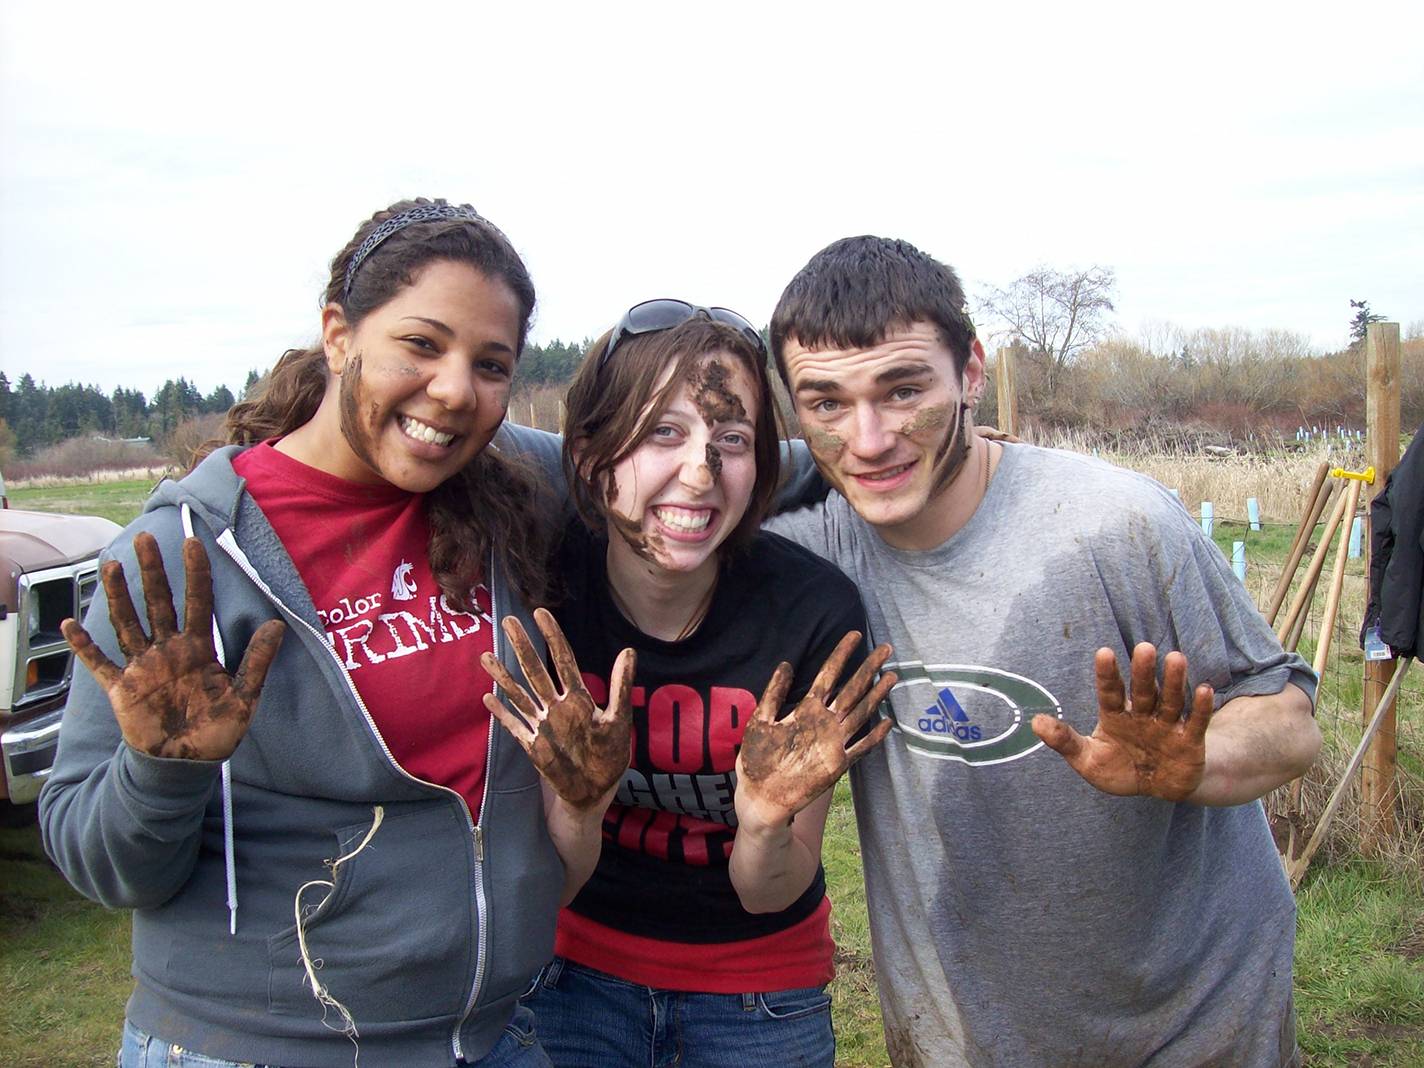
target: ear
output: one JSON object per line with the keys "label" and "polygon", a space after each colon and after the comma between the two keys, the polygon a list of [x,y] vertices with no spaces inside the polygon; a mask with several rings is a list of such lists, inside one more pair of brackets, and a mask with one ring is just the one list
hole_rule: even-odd
{"label": "ear", "polygon": [[963,400],[972,407],[980,401],[986,385],[985,354],[981,341],[976,337],[972,344],[969,358],[966,363],[963,375]]}
{"label": "ear", "polygon": [[348,348],[351,336],[351,330],[347,325],[342,307],[334,302],[323,307],[321,315],[322,331],[322,342],[328,368],[333,375],[338,376],[342,373],[348,357]]}

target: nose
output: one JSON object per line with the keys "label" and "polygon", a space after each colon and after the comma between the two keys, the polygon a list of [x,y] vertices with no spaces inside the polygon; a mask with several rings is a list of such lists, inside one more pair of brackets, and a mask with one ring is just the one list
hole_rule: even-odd
{"label": "nose", "polygon": [[856,406],[853,415],[853,422],[847,442],[850,452],[858,458],[870,460],[883,456],[895,448],[896,440],[895,432],[874,405]]}
{"label": "nose", "polygon": [[438,362],[426,387],[427,394],[448,410],[457,411],[475,407],[476,397],[474,373],[468,361],[449,354]]}
{"label": "nose", "polygon": [[684,447],[679,470],[679,480],[684,487],[698,494],[709,492],[716,480],[708,466],[707,447],[705,443],[690,440]]}

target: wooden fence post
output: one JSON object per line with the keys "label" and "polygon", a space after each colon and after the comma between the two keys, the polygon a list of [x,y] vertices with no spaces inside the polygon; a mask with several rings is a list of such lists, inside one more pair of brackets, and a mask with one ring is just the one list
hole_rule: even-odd
{"label": "wooden fence post", "polygon": [[[1399,459],[1400,408],[1400,324],[1380,322],[1367,327],[1367,460],[1376,472],[1370,500],[1383,488],[1384,482]],[[1361,774],[1362,853],[1373,854],[1380,842],[1395,832],[1397,700],[1382,720],[1373,744],[1366,755]],[[1397,661],[1366,661],[1364,668],[1363,723],[1369,723],[1397,667]]]}
{"label": "wooden fence post", "polygon": [[996,381],[998,412],[998,428],[1004,432],[1017,436],[1018,431],[1016,384],[1016,361],[1021,349],[1019,343],[1006,347],[998,347],[996,355]]}

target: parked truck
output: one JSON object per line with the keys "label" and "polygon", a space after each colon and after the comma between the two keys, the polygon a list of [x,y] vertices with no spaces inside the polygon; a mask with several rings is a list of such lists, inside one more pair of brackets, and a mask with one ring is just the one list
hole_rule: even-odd
{"label": "parked truck", "polygon": [[32,804],[53,764],[61,716],[75,668],[74,657],[60,631],[60,623],[67,617],[81,618],[98,589],[99,554],[121,528],[104,518],[31,512],[7,507],[0,508],[0,753],[0,807],[13,817],[14,807]]}

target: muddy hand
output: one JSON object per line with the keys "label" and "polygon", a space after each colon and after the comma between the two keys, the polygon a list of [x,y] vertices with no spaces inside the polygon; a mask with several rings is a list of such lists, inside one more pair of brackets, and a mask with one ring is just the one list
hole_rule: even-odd
{"label": "muddy hand", "polygon": [[892,653],[890,645],[879,645],[828,704],[829,694],[862,637],[858,632],[847,633],[823,666],[806,695],[786,717],[777,719],[793,677],[790,665],[782,662],[765,690],[744,735],[737,762],[738,792],[742,800],[769,814],[768,822],[789,822],[794,815],[834,785],[854,761],[881,742],[893,724],[887,719],[877,725],[867,736],[851,744],[852,737],[875,712],[898,679],[892,671],[876,679],[876,675]]}
{"label": "muddy hand", "polygon": [[281,620],[269,620],[256,629],[234,676],[216,661],[212,632],[213,598],[209,560],[200,540],[188,537],[183,544],[186,591],[183,630],[178,630],[172,595],[156,540],[150,533],[140,533],[133,542],[140,570],[149,624],[147,635],[138,620],[121,563],[111,560],[101,567],[101,580],[108,600],[110,619],[127,664],[121,669],[104,654],[77,621],[66,618],[61,628],[71,648],[106,691],[126,741],[132,747],[156,757],[222,761],[231,755],[246,733],[268,671],[287,628]]}
{"label": "muddy hand", "polygon": [[1087,738],[1057,718],[1043,714],[1034,717],[1032,729],[1047,745],[1059,752],[1082,777],[1101,791],[1122,796],[1146,795],[1169,801],[1182,801],[1192,794],[1203,779],[1205,768],[1205,737],[1214,706],[1214,690],[1208,683],[1197,686],[1187,706],[1187,658],[1178,651],[1167,654],[1160,690],[1157,681],[1155,646],[1145,642],[1136,645],[1131,658],[1129,699],[1112,649],[1098,649],[1094,665],[1100,706],[1098,726]]}
{"label": "muddy hand", "polygon": [[601,803],[621,779],[631,757],[631,688],[636,656],[632,649],[624,649],[615,660],[609,684],[610,698],[606,709],[598,709],[587,690],[572,651],[550,612],[537,608],[533,616],[547,642],[563,691],[556,687],[517,617],[507,616],[502,623],[534,694],[530,695],[498,660],[486,652],[480,661],[523,718],[511,712],[493,693],[483,696],[488,709],[522,745],[551,788],[568,804],[583,811]]}

